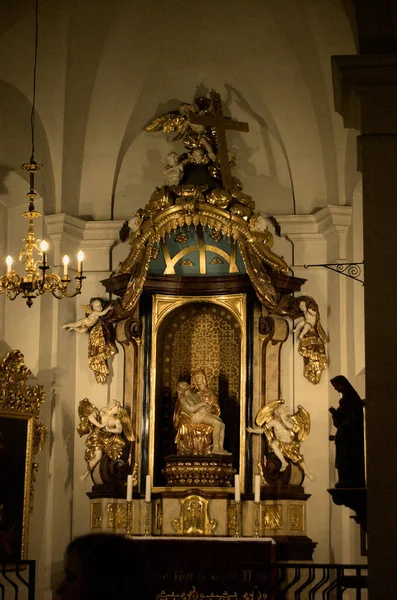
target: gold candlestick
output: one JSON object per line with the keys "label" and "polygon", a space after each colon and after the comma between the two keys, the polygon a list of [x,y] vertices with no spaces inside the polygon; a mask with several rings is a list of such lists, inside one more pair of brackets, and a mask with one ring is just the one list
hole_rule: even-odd
{"label": "gold candlestick", "polygon": [[240,537],[241,533],[241,529],[240,510],[240,506],[241,502],[239,501],[235,501],[235,532],[234,537]]}
{"label": "gold candlestick", "polygon": [[259,538],[260,534],[260,502],[254,502],[254,536],[255,538]]}
{"label": "gold candlestick", "polygon": [[145,501],[145,537],[149,537],[151,534],[151,501]]}
{"label": "gold candlestick", "polygon": [[132,527],[133,523],[132,514],[132,500],[127,500],[126,503],[126,533],[125,537],[128,537],[126,538],[132,537]]}

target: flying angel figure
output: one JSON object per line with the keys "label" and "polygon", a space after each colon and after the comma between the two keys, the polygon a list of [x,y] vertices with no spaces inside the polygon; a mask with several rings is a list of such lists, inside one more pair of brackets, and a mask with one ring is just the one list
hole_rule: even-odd
{"label": "flying angel figure", "polygon": [[198,98],[196,101],[197,106],[189,103],[181,103],[177,109],[159,116],[154,119],[145,127],[145,131],[150,132],[162,131],[164,133],[168,134],[176,132],[174,136],[169,135],[167,139],[173,142],[181,140],[186,148],[190,150],[201,148],[205,150],[212,161],[216,161],[216,157],[213,146],[214,139],[212,139],[211,134],[204,125],[192,123],[190,118],[194,114],[205,114],[209,104],[202,104],[203,99]]}
{"label": "flying angel figure", "polygon": [[[111,400],[108,405],[100,410],[86,397],[79,404],[78,411],[80,422],[77,428],[80,437],[87,435],[85,452],[84,457],[87,464],[87,469],[80,478],[80,482],[83,482],[93,471],[96,466],[101,460],[105,453],[112,461],[120,458],[127,443],[135,441],[131,421],[125,408],[121,406],[117,400]],[[131,455],[128,462],[130,463]]]}
{"label": "flying angel figure", "polygon": [[95,325],[100,317],[103,316],[113,309],[112,304],[103,309],[101,299],[97,298],[91,301],[89,305],[81,305],[85,312],[85,317],[82,318],[74,322],[62,324],[62,329],[73,330],[79,333],[85,333]]}
{"label": "flying angel figure", "polygon": [[306,439],[310,432],[310,415],[302,406],[298,405],[296,413],[291,414],[286,406],[284,400],[278,399],[267,404],[259,411],[254,422],[260,427],[256,428],[247,427],[247,432],[257,434],[265,434],[267,441],[269,447],[279,459],[281,463],[280,471],[284,471],[288,465],[287,458],[293,463],[298,464],[304,473],[311,481],[315,480],[314,475],[309,472],[300,449],[300,444]]}
{"label": "flying angel figure", "polygon": [[89,305],[81,305],[85,312],[85,316],[75,322],[62,324],[62,329],[73,331],[81,334],[88,331],[88,360],[89,368],[93,370],[98,383],[106,383],[110,374],[110,370],[108,364],[108,359],[118,352],[117,348],[114,341],[114,333],[111,322],[104,316],[114,309],[111,303],[104,309],[104,301],[100,298],[93,298]]}
{"label": "flying angel figure", "polygon": [[325,349],[325,344],[329,341],[320,321],[320,314],[317,304],[312,297],[302,296],[299,300],[299,310],[301,315],[298,319],[295,327],[292,333],[299,333],[298,338],[299,342],[298,347],[298,352],[304,357],[304,376],[310,381],[315,384],[319,383],[323,369],[327,368],[328,362]]}

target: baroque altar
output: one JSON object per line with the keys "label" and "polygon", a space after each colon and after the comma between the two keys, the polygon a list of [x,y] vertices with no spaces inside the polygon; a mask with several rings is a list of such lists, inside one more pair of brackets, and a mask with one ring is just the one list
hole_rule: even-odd
{"label": "baroque altar", "polygon": [[[124,388],[123,409],[129,414],[131,425],[125,449],[114,459],[100,455],[101,478],[96,467],[92,469],[91,529],[123,532],[127,528],[130,535],[270,537],[276,540],[280,558],[309,559],[315,546],[305,532],[307,495],[303,486],[305,477],[310,477],[300,446],[310,431],[310,416],[300,405],[293,413],[281,398],[282,346],[292,334],[293,320],[298,319],[294,330],[299,336],[298,351],[303,360],[303,375],[315,385],[327,364],[325,348],[326,339],[315,299],[300,294],[304,280],[292,276],[284,259],[273,251],[274,239],[265,216],[255,211],[255,200],[244,191],[242,182],[231,173],[237,159],[227,148],[225,130],[247,131],[247,126],[224,115],[219,95],[212,91],[209,98],[199,98],[151,121],[146,128],[147,133],[166,132],[174,148],[167,156],[163,183],[121,229],[119,238],[130,246],[128,255],[110,278],[103,282],[106,291],[118,297],[107,316],[97,317],[111,324],[124,354]],[[132,499],[126,503],[126,475],[132,475]]]}

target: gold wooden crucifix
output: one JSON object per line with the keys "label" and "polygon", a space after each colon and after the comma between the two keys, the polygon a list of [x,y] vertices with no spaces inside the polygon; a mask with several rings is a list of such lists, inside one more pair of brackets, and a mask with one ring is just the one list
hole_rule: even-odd
{"label": "gold wooden crucifix", "polygon": [[234,187],[231,173],[226,136],[226,130],[232,130],[244,132],[249,132],[248,123],[237,121],[223,115],[221,97],[215,90],[211,90],[210,95],[213,114],[209,115],[201,115],[191,114],[190,118],[190,122],[215,129],[217,140],[217,145],[223,188],[227,191]]}

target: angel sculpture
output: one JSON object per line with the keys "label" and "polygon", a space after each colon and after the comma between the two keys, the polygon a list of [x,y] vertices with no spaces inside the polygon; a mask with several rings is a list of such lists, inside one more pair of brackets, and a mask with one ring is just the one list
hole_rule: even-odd
{"label": "angel sculpture", "polygon": [[[212,161],[216,161],[216,156],[214,152],[213,144],[215,140],[211,136],[211,132],[203,125],[190,122],[192,114],[206,114],[209,104],[208,99],[198,98],[195,100],[196,106],[189,103],[181,103],[177,109],[159,116],[152,120],[144,129],[148,132],[153,132],[162,131],[167,134],[177,132],[174,136],[169,136],[168,140],[173,142],[181,140],[186,148],[189,150],[200,148],[204,149]],[[207,103],[203,102],[207,99]]]}
{"label": "angel sculpture", "polygon": [[176,152],[172,152],[167,155],[167,164],[164,168],[164,185],[169,186],[174,186],[178,185],[183,175],[184,170],[183,166],[179,160],[179,156]]}
{"label": "angel sculpture", "polygon": [[100,299],[93,299],[89,305],[83,305],[82,308],[84,308],[86,313],[84,317],[76,321],[77,322],[66,323],[62,325],[62,329],[73,330],[79,333],[83,333],[86,332],[97,323],[98,319],[102,316],[108,313],[113,308],[111,305],[106,308],[102,310],[102,303]]}
{"label": "angel sculpture", "polygon": [[100,410],[85,397],[79,404],[78,411],[80,422],[77,428],[80,437],[87,435],[85,452],[84,457],[87,464],[87,468],[80,478],[80,482],[84,482],[101,460],[105,453],[112,461],[120,458],[127,443],[135,441],[135,438],[133,434],[131,422],[127,412],[120,404],[117,400],[111,400],[108,405]]}
{"label": "angel sculpture", "polygon": [[107,362],[109,358],[118,352],[117,348],[113,340],[113,330],[111,324],[103,318],[108,313],[114,308],[111,304],[104,309],[103,302],[100,298],[93,298],[89,305],[82,305],[86,316],[74,322],[62,324],[62,329],[75,331],[78,333],[83,333],[88,332],[89,336],[88,351],[88,362],[89,366],[94,372],[97,383],[105,383],[109,376],[110,371]]}
{"label": "angel sculpture", "polygon": [[296,412],[291,414],[285,404],[285,400],[279,399],[266,404],[258,413],[254,422],[260,427],[256,428],[247,427],[247,432],[257,434],[265,434],[268,445],[281,462],[280,472],[284,471],[288,466],[287,458],[293,463],[299,465],[303,472],[311,481],[315,481],[315,476],[309,472],[300,449],[301,442],[305,440],[310,432],[310,415],[303,407],[299,405]]}
{"label": "angel sculpture", "polygon": [[318,306],[312,298],[305,296],[300,299],[299,308],[303,316],[299,318],[293,332],[299,334],[299,342],[298,351],[304,358],[304,376],[310,381],[315,384],[320,382],[322,370],[327,369],[328,362],[325,350],[325,345],[329,340],[321,324]]}

